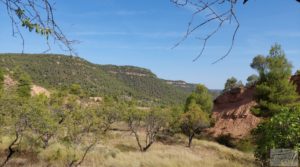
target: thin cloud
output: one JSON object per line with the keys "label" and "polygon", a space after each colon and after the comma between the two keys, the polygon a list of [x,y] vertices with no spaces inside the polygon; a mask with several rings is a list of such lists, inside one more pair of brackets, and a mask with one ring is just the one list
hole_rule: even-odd
{"label": "thin cloud", "polygon": [[171,31],[167,32],[129,32],[113,31],[109,32],[93,31],[86,31],[84,32],[77,32],[73,33],[74,35],[81,36],[133,36],[149,38],[159,38],[163,37],[172,38],[177,38],[182,37],[184,33],[182,32],[175,32]]}
{"label": "thin cloud", "polygon": [[296,55],[300,56],[300,50],[295,49],[292,49],[285,51],[286,54],[291,55]]}
{"label": "thin cloud", "polygon": [[117,11],[110,13],[114,15],[125,16],[138,15],[142,15],[150,13],[147,11],[134,11],[124,10],[120,10],[122,11]]}
{"label": "thin cloud", "polygon": [[132,16],[141,15],[145,15],[150,13],[150,11],[134,10],[118,10],[116,11],[92,11],[84,13],[77,14],[73,14],[70,16],[83,17],[92,17],[109,16]]}
{"label": "thin cloud", "polygon": [[270,36],[273,37],[288,38],[299,38],[300,36],[300,31],[270,31],[272,32],[267,32],[266,35],[270,37]]}

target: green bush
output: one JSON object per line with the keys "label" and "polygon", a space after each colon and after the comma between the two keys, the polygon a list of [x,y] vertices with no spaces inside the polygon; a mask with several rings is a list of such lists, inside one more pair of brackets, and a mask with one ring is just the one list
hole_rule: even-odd
{"label": "green bush", "polygon": [[300,151],[300,107],[292,109],[284,109],[279,113],[267,120],[260,124],[253,132],[254,137],[257,147],[255,151],[255,155],[263,164],[267,164],[270,154],[270,149],[277,148],[281,148],[292,149]]}

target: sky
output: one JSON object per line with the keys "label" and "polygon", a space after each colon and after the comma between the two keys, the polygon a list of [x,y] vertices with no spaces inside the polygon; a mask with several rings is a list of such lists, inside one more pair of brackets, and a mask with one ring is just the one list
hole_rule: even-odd
{"label": "sky", "polygon": [[[240,27],[231,53],[223,60],[215,64],[213,62],[224,55],[230,46],[234,25],[228,24],[207,43],[205,52],[197,61],[193,62],[194,58],[200,53],[203,43],[195,37],[212,29],[213,25],[205,27],[175,48],[171,49],[183,37],[194,9],[187,7],[177,7],[168,0],[68,0],[55,2],[55,19],[69,39],[80,41],[74,47],[79,56],[95,64],[105,64],[130,65],[148,68],[159,77],[164,79],[181,80],[193,83],[201,83],[212,89],[222,89],[227,78],[234,76],[245,83],[248,76],[256,72],[248,66],[257,54],[267,55],[271,46],[276,43],[281,44],[289,61],[293,64],[295,72],[300,67],[300,4],[293,0],[251,0],[245,5],[237,4],[236,14],[240,22]],[[6,12],[0,12],[0,53],[16,53],[22,51],[22,42],[20,38],[12,37],[11,24]],[[41,53],[47,49],[44,37],[23,31],[25,39],[25,53]],[[48,53],[57,53],[68,54],[51,42],[52,50]],[[0,3],[0,11],[5,11],[4,5]],[[198,17],[196,21],[201,21],[204,15]]]}

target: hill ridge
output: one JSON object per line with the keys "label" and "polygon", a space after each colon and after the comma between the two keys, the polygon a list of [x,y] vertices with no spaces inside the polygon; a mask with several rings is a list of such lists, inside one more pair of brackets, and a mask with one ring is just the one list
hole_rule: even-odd
{"label": "hill ridge", "polygon": [[55,89],[69,86],[75,83],[80,85],[91,96],[104,96],[108,95],[113,96],[129,96],[141,100],[159,103],[177,104],[181,103],[182,104],[187,96],[193,89],[184,89],[172,84],[167,84],[166,80],[158,78],[151,70],[145,68],[127,65],[122,66],[112,65],[110,64],[106,65],[94,64],[80,57],[72,56],[68,56],[60,54],[26,54],[6,53],[4,54],[0,54],[0,66],[9,71],[11,71],[18,67],[30,75],[36,84],[40,85],[48,89],[55,88]]}

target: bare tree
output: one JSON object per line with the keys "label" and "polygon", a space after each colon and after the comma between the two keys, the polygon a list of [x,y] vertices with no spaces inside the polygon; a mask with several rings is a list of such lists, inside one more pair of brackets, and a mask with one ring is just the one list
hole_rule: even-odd
{"label": "bare tree", "polygon": [[54,15],[54,11],[53,4],[48,0],[0,0],[0,4],[1,3],[6,6],[6,11],[10,19],[12,28],[12,36],[18,36],[21,38],[23,47],[22,52],[24,52],[25,39],[22,34],[21,27],[26,29],[31,32],[33,31],[41,35],[46,37],[46,42],[49,48],[46,52],[51,49],[49,42],[49,38],[53,38],[54,42],[58,41],[61,48],[66,51],[70,52],[71,55],[75,53],[72,45],[76,41],[69,40],[57,24]]}
{"label": "bare tree", "polygon": [[[169,0],[173,3],[178,6],[190,8],[194,10],[190,19],[188,25],[186,32],[182,39],[174,45],[174,48],[178,46],[190,36],[195,33],[202,28],[209,25],[213,25],[217,22],[216,26],[209,32],[204,32],[204,35],[198,36],[200,34],[197,34],[197,39],[203,41],[203,44],[199,54],[195,58],[193,61],[195,61],[201,57],[206,48],[207,42],[218,32],[225,26],[225,23],[234,24],[234,30],[231,39],[230,45],[228,49],[224,55],[213,62],[213,64],[218,62],[228,56],[232,50],[234,45],[235,41],[240,25],[238,18],[236,14],[236,9],[237,3],[242,1],[244,5],[250,0]],[[195,21],[197,16],[204,16],[203,20],[199,22]],[[300,0],[296,1],[300,2]]]}

